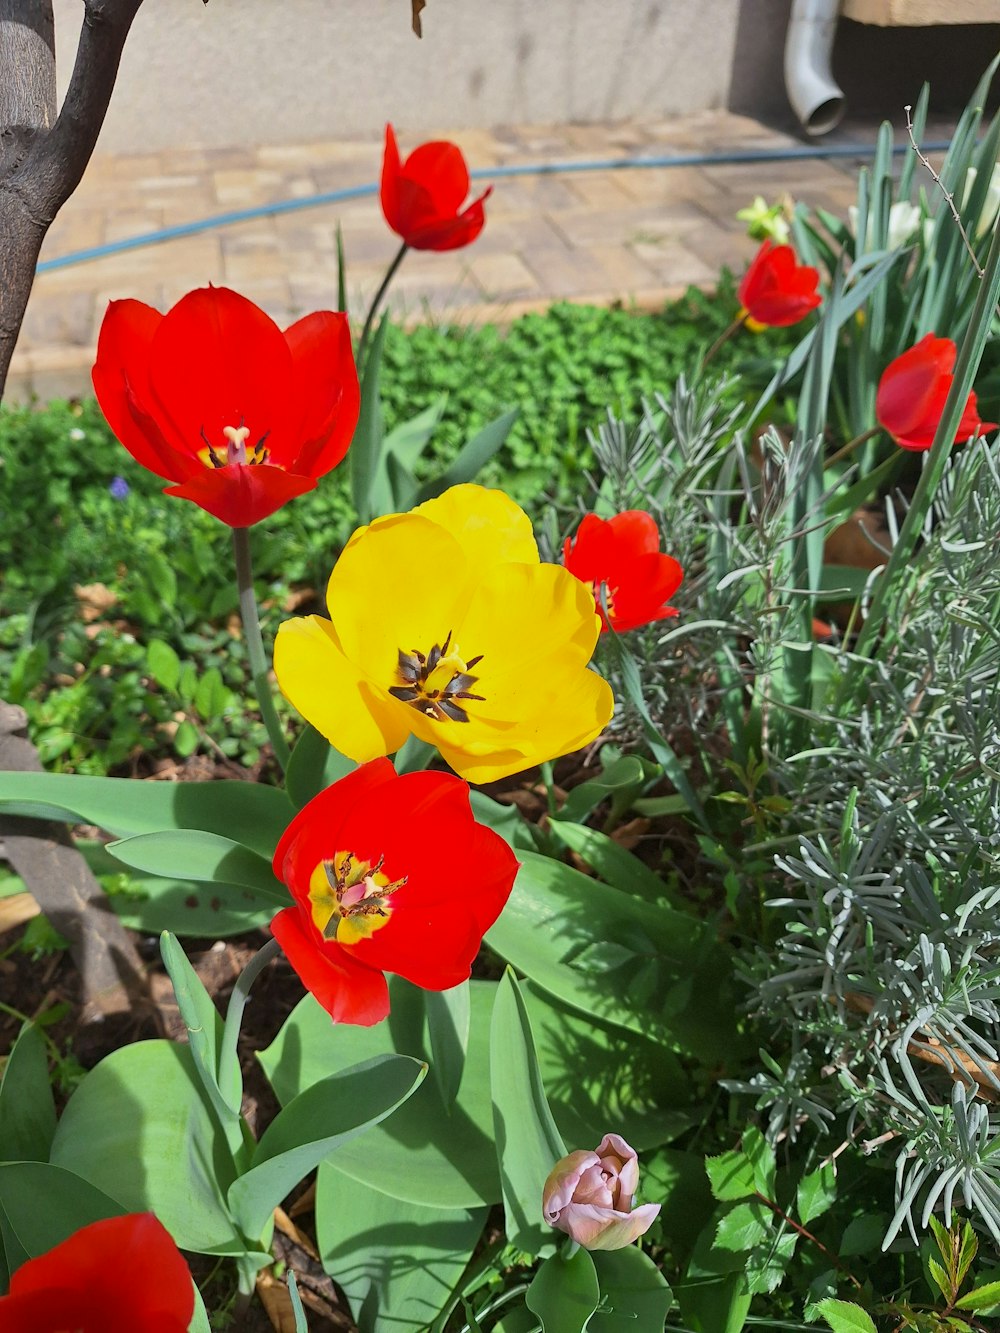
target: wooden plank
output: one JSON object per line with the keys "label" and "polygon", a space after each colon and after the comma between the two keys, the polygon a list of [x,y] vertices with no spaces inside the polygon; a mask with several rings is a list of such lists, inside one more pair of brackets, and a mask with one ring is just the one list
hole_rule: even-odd
{"label": "wooden plank", "polygon": [[879,26],[915,26],[1000,23],[1000,0],[842,0],[841,16],[861,22]]}

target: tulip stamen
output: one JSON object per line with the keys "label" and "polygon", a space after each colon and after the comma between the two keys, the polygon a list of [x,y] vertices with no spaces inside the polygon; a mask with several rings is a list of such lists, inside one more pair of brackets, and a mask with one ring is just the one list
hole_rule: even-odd
{"label": "tulip stamen", "polygon": [[353,943],[368,936],[385,924],[391,914],[391,896],[407,883],[408,875],[391,882],[382,870],[384,855],[379,857],[375,863],[355,858],[354,852],[348,851],[322,861],[314,877],[309,897],[313,905],[313,919],[325,939],[336,939],[341,943]]}
{"label": "tulip stamen", "polygon": [[416,648],[409,652],[399,649],[397,669],[401,684],[390,686],[388,692],[395,698],[412,706],[426,716],[438,721],[469,722],[468,712],[456,700],[483,702],[486,697],[470,692],[470,687],[477,683],[478,677],[470,673],[470,669],[483,659],[482,653],[465,662],[451,642],[452,634],[450,629],[442,644],[434,644],[426,655]]}

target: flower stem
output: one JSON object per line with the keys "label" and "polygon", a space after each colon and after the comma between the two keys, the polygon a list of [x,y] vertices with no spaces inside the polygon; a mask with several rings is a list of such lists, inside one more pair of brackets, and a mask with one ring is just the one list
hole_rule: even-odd
{"label": "flower stem", "polygon": [[253,957],[236,980],[227,1009],[219,1056],[219,1086],[223,1096],[231,1104],[242,1085],[237,1048],[242,1019],[252,986],[261,972],[280,951],[278,940],[272,937]]}
{"label": "flower stem", "polygon": [[249,528],[233,528],[233,537],[240,610],[250,663],[250,667],[259,708],[276,758],[283,769],[287,766],[290,750],[275,708],[269,680],[269,664],[264,648],[254,590],[249,533]]}
{"label": "flower stem", "polygon": [[855,437],[824,461],[823,468],[828,468],[849,455],[858,447],[872,438],[879,433],[880,427],[875,426]]}
{"label": "flower stem", "polygon": [[738,316],[715,340],[703,357],[701,365],[702,370],[712,361],[718,352],[746,323],[749,317],[749,311],[743,310]]}
{"label": "flower stem", "polygon": [[363,369],[365,355],[374,319],[395,274],[402,262],[409,247],[404,241],[388,268],[367,312],[358,346],[356,361],[360,374]]}

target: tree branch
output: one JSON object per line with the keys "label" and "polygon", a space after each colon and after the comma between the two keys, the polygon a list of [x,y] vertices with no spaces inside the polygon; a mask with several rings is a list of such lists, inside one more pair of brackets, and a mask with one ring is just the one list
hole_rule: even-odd
{"label": "tree branch", "polygon": [[48,227],[80,181],[93,152],[110,101],[124,44],[142,0],[84,0],[84,18],[73,72],[61,111],[55,116],[55,70],[51,0],[0,0],[0,399],[31,289],[37,258]]}

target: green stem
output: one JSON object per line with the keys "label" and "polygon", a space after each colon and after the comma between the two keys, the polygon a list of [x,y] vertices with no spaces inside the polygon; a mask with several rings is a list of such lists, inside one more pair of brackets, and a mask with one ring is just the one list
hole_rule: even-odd
{"label": "green stem", "polygon": [[857,448],[877,435],[881,428],[876,426],[855,437],[824,461],[823,468],[828,468],[848,456]]}
{"label": "green stem", "polygon": [[[237,979],[232,992],[227,1010],[219,1055],[219,1085],[222,1095],[231,1107],[242,1087],[237,1046],[244,1012],[252,986],[261,972],[280,951],[280,946],[276,938],[272,938],[255,954]],[[239,1111],[239,1103],[233,1109]]]}
{"label": "green stem", "polygon": [[249,533],[249,528],[233,528],[233,537],[240,610],[248,652],[251,672],[259,708],[276,758],[283,770],[287,765],[290,752],[274,703],[269,678],[269,664],[264,648],[254,590]]}
{"label": "green stem", "polygon": [[743,310],[741,314],[721,333],[709,348],[702,360],[700,368],[704,369],[714,358],[718,352],[746,323],[749,317],[749,311]]}
{"label": "green stem", "polygon": [[360,373],[364,364],[365,355],[374,319],[391,282],[403,260],[408,249],[408,244],[404,241],[388,268],[367,312],[358,346],[356,361]]}
{"label": "green stem", "polygon": [[[873,598],[854,651],[856,660],[860,660],[880,633],[890,608],[890,600],[896,579],[909,564],[945,469],[966,402],[981,360],[1000,293],[1000,230],[999,226],[994,233],[970,321],[957,356],[952,382],[933,441],[910,505],[885,569],[875,586]],[[863,674],[868,664],[862,664]]]}

